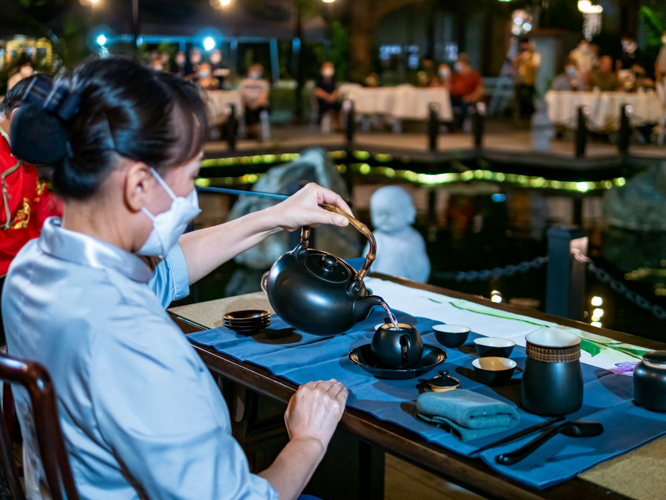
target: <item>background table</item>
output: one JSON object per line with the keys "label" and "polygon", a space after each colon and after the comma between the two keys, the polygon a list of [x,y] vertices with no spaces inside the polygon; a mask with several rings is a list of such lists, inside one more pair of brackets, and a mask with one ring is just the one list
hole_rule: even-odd
{"label": "background table", "polygon": [[439,108],[439,116],[441,121],[451,121],[453,117],[449,92],[442,88],[417,88],[410,85],[402,85],[394,87],[381,87],[373,88],[363,87],[357,84],[342,84],[339,89],[341,97],[354,101],[356,114],[375,114],[382,115],[397,119],[427,120],[429,116],[429,103],[436,103]]}
{"label": "background table", "polygon": [[663,104],[655,92],[632,93],[618,92],[584,92],[562,91],[548,91],[545,98],[548,105],[548,111],[550,119],[553,123],[576,129],[577,123],[577,111],[580,106],[587,106],[589,111],[588,120],[588,128],[599,131],[613,131],[619,129],[620,108],[624,103],[633,106],[633,112],[630,118],[630,123],[634,126],[638,126],[648,123],[656,123],[662,116],[664,112]]}
{"label": "background table", "polygon": [[225,122],[227,117],[227,112],[229,105],[233,104],[236,108],[236,116],[241,117],[243,113],[243,107],[239,90],[210,90],[206,92],[206,101],[210,123],[211,126],[216,126]]}
{"label": "background table", "polygon": [[[402,428],[374,418],[362,412],[347,408],[340,427],[357,437],[444,478],[488,497],[513,499],[558,498],[635,498],[641,500],[660,498],[666,489],[666,478],[661,471],[666,460],[666,439],[658,439],[633,451],[597,466],[573,479],[543,490],[536,490],[508,479],[491,470],[480,461],[466,458],[433,444]],[[276,400],[287,402],[296,388],[293,384],[255,365],[240,362],[209,348],[197,346],[197,350],[208,367],[215,373]],[[268,307],[264,293],[259,293],[170,309],[170,313],[185,332],[221,326],[224,311],[244,308]],[[623,342],[664,349],[666,345],[620,333],[514,306],[493,304],[486,300],[432,286],[418,284],[405,280],[382,277],[408,286],[467,300],[504,311],[553,322],[611,338]],[[364,498],[382,498],[367,494]]]}

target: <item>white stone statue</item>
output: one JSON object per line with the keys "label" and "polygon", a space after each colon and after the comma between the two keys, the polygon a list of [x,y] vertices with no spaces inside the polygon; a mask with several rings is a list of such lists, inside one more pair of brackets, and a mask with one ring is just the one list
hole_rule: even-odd
{"label": "white stone statue", "polygon": [[[429,259],[426,252],[424,239],[412,226],[415,220],[416,210],[408,193],[400,187],[394,186],[386,186],[375,191],[371,198],[371,216],[374,229],[373,233],[377,242],[377,254],[376,259],[372,266],[370,271],[401,277],[420,282],[427,282],[431,268]],[[367,244],[363,255],[369,250]]]}

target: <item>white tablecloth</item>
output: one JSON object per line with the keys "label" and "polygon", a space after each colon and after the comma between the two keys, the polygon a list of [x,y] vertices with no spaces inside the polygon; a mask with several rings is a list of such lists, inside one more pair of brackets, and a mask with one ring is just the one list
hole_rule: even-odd
{"label": "white tablecloth", "polygon": [[603,131],[617,130],[619,127],[620,107],[624,104],[632,105],[633,110],[630,116],[630,123],[635,126],[657,122],[664,112],[663,104],[655,92],[634,93],[614,92],[583,92],[561,91],[550,91],[546,94],[549,116],[553,123],[573,128],[577,127],[577,110],[579,106],[587,106],[589,111],[588,118],[588,127],[594,130]]}
{"label": "white tablecloth", "polygon": [[206,93],[206,99],[210,124],[213,126],[219,125],[225,122],[227,117],[227,109],[230,104],[234,104],[236,107],[236,116],[239,117],[244,113],[239,90],[233,90],[228,91],[222,90],[211,90]]}
{"label": "white tablecloth", "polygon": [[436,103],[439,107],[439,114],[440,120],[447,121],[453,120],[449,93],[446,89],[434,88],[416,88],[409,85],[402,85],[394,87],[367,88],[356,84],[345,84],[340,86],[339,92],[342,97],[354,101],[356,114],[377,114],[389,116],[398,119],[406,119],[427,120],[429,113],[429,103]]}

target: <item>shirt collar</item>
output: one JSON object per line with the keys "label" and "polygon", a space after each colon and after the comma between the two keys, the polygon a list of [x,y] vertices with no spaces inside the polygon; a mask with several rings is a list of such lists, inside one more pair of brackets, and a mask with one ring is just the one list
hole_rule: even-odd
{"label": "shirt collar", "polygon": [[146,283],[153,277],[153,273],[149,266],[138,256],[112,245],[89,236],[62,228],[60,219],[56,217],[50,217],[44,223],[38,243],[39,247],[46,253],[57,258],[79,264],[102,269],[112,269],[137,282]]}

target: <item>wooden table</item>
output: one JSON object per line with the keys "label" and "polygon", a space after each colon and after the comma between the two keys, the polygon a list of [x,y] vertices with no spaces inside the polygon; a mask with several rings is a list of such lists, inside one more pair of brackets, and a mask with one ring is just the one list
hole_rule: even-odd
{"label": "wooden table", "polygon": [[[396,425],[382,421],[353,408],[347,408],[340,424],[341,428],[357,438],[456,484],[489,498],[516,499],[592,499],[663,498],[664,474],[640,478],[641,472],[649,473],[640,460],[651,462],[655,446],[662,454],[666,449],[666,439],[660,439],[631,452],[599,465],[575,478],[542,490],[535,489],[507,478],[489,468],[479,459],[470,459],[427,441],[418,435]],[[268,370],[248,363],[241,362],[207,347],[194,346],[211,371],[262,395],[286,403],[297,389],[296,385],[280,377],[272,375]],[[498,309],[569,326],[627,343],[635,344],[654,349],[666,349],[665,344],[606,329],[599,329],[586,324],[545,314],[535,310],[508,305],[491,303],[489,300],[433,286],[420,284],[407,280],[380,275],[374,275],[400,284],[474,302]],[[168,310],[172,317],[186,334],[208,328],[188,319],[207,308],[206,302]],[[623,487],[627,481],[617,480],[623,471],[631,475],[630,480],[647,490],[639,496],[631,495],[631,486]],[[253,307],[268,303],[260,294],[253,294],[246,303]],[[242,297],[231,299],[224,299],[233,310],[233,301],[244,301]],[[631,459],[635,470],[627,470],[627,458]],[[368,492],[359,498],[381,498]],[[218,326],[210,320],[208,327]],[[651,448],[647,454],[641,450]],[[652,490],[663,493],[650,494]],[[612,489],[605,485],[615,485]]]}

